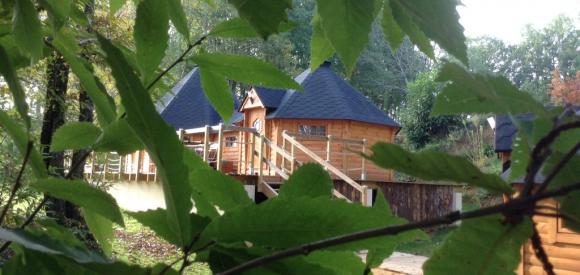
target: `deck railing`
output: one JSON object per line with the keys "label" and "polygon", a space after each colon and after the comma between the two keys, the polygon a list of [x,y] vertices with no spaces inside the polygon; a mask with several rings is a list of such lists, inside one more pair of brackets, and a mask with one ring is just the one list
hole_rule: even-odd
{"label": "deck railing", "polygon": [[[362,180],[366,179],[365,159],[361,157],[360,167],[348,167],[344,165],[341,170],[332,163],[333,156],[340,154],[343,161],[350,156],[360,156],[358,152],[365,152],[367,144],[366,140],[347,139],[330,136],[310,136],[290,133],[286,131],[282,131],[282,146],[278,145],[252,128],[220,124],[216,126],[208,126],[192,129],[181,129],[176,132],[182,141],[189,135],[203,134],[203,141],[196,144],[185,143],[186,147],[196,151],[204,160],[219,171],[224,171],[224,146],[226,133],[238,132],[238,138],[235,142],[238,146],[237,159],[228,158],[227,161],[237,162],[237,174],[259,175],[260,184],[265,176],[277,176],[286,180],[302,162],[298,160],[298,153],[305,157],[304,161],[309,160],[319,164],[330,173],[333,178],[344,181],[360,194],[362,202],[367,206],[369,199],[368,189],[358,183],[349,176],[349,172],[361,170],[360,176]],[[149,181],[150,177],[156,181],[156,168],[152,165],[144,166],[147,157],[146,153],[137,152],[136,155],[119,156],[115,168],[111,172],[118,175],[117,179],[123,178]],[[325,150],[316,152],[301,142],[308,141],[321,141],[326,143]],[[93,165],[87,174],[90,178],[98,168]],[[269,186],[264,186],[264,190],[275,195],[275,191]],[[333,189],[334,196],[346,199],[344,195]],[[342,150],[334,150],[336,144],[343,145]],[[109,163],[104,161],[104,170],[108,171]],[[361,150],[352,149],[348,146],[357,146]],[[218,138],[212,141],[212,134]],[[126,168],[135,168],[128,172]]]}

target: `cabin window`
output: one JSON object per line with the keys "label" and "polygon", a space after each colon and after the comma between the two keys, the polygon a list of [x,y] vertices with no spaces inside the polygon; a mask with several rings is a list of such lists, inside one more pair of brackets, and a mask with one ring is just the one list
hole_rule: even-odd
{"label": "cabin window", "polygon": [[253,123],[253,127],[256,131],[261,132],[262,124],[262,123],[260,119],[256,119]]}
{"label": "cabin window", "polygon": [[237,147],[237,137],[225,137],[225,147]]}
{"label": "cabin window", "polygon": [[312,136],[326,136],[326,126],[318,125],[299,125],[299,134],[303,135]]}

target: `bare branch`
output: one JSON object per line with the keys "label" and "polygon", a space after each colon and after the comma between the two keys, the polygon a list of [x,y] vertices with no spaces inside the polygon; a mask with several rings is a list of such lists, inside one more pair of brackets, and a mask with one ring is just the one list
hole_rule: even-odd
{"label": "bare branch", "polygon": [[33,144],[33,142],[29,140],[27,144],[26,151],[23,159],[22,164],[10,194],[10,196],[1,214],[0,215],[0,225],[2,224],[7,213],[17,192],[22,185],[21,180],[32,150]]}
{"label": "bare branch", "polygon": [[580,142],[579,142],[570,150],[564,156],[556,165],[538,189],[537,192],[541,192],[545,190],[549,184],[555,177],[564,167],[572,157],[576,155],[576,154],[580,148]]}
{"label": "bare branch", "polygon": [[542,264],[544,271],[549,275],[555,275],[555,273],[553,269],[553,266],[549,260],[549,259],[543,247],[541,240],[541,238],[537,230],[536,225],[534,222],[533,229],[533,233],[531,239],[532,246],[535,254]]}

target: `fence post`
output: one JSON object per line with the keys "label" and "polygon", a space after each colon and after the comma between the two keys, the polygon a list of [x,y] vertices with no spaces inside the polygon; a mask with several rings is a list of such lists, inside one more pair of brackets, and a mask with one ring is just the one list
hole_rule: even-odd
{"label": "fence post", "polygon": [[[365,180],[367,179],[365,163],[365,157],[361,157],[362,159],[361,176],[361,180]],[[365,154],[365,152],[367,144],[367,139],[363,139],[362,148],[362,154]]]}
{"label": "fence post", "polygon": [[[285,170],[286,169],[285,164],[286,157],[283,155],[281,155],[281,166],[282,170]],[[283,152],[287,152],[286,149],[286,140],[283,136],[282,141],[282,146]]]}
{"label": "fence post", "polygon": [[368,190],[369,190],[368,186],[364,185],[362,185],[361,200],[362,205],[365,206],[371,206],[369,199],[369,194]]}
{"label": "fence post", "polygon": [[218,147],[216,165],[216,169],[219,171],[223,170],[222,169],[223,146],[223,141],[224,127],[223,123],[220,123],[219,125],[218,136]]}
{"label": "fence post", "polygon": [[204,134],[203,154],[203,158],[204,162],[207,162],[208,160],[209,149],[210,135],[210,126],[206,124]]}
{"label": "fence post", "polygon": [[[327,163],[331,163],[331,145],[332,135],[328,135],[327,138],[327,150],[326,161]],[[326,166],[325,169],[327,170]]]}
{"label": "fence post", "polygon": [[264,160],[263,162],[264,150],[264,145],[263,136],[260,136],[259,160],[258,175],[260,178],[263,174],[263,168]]}

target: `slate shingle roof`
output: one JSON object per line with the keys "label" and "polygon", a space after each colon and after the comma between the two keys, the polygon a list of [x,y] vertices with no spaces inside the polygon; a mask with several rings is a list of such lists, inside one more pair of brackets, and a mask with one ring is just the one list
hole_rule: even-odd
{"label": "slate shingle roof", "polygon": [[[515,125],[509,115],[499,115],[494,119],[496,120],[495,137],[495,152],[512,152],[512,143],[515,138],[517,133],[517,129]],[[515,119],[526,121],[533,119],[533,114],[523,114],[514,116]]]}
{"label": "slate shingle roof", "polygon": [[[171,91],[161,98],[156,104],[157,110],[167,123],[176,129],[188,129],[200,127],[207,125],[216,125],[222,122],[222,119],[209,102],[201,86],[199,71],[196,67],[174,86]],[[237,111],[238,102],[236,99],[235,103],[236,107],[231,122],[234,123],[242,119],[243,115]]]}
{"label": "slate shingle roof", "polygon": [[348,83],[331,70],[329,61],[325,63],[312,73],[308,70],[299,75],[295,80],[302,85],[303,91],[301,92],[290,90],[286,92],[277,110],[269,115],[268,118],[319,119],[334,119],[351,120],[384,125],[395,127],[401,127],[398,123],[388,116]]}
{"label": "slate shingle roof", "polygon": [[266,108],[278,108],[283,98],[286,93],[286,90],[268,88],[260,87],[256,87],[254,88],[257,93],[259,98]]}

